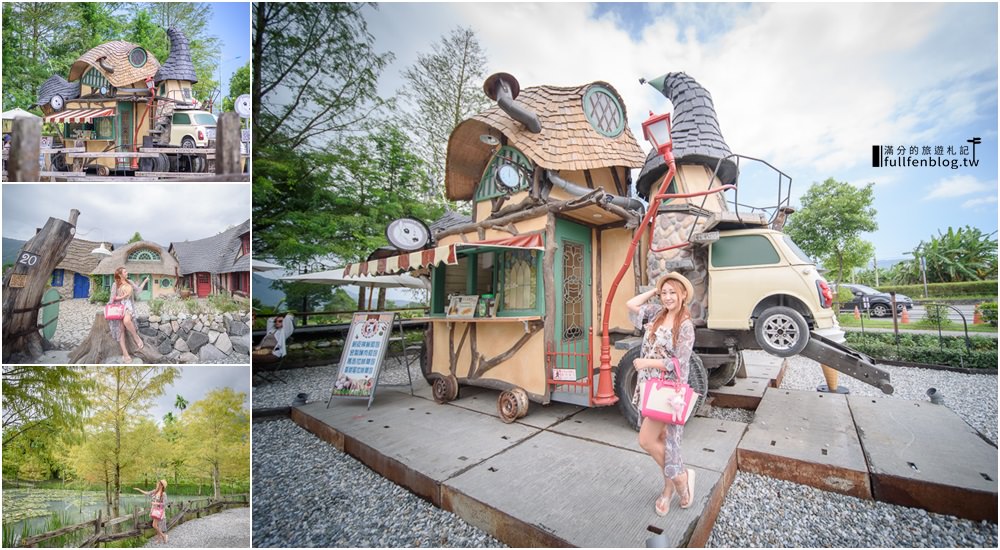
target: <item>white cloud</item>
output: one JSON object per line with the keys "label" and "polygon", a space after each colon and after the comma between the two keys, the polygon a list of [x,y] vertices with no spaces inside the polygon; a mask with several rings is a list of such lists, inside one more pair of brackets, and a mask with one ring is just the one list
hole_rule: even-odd
{"label": "white cloud", "polygon": [[945,179],[932,186],[932,190],[924,197],[924,200],[943,199],[949,199],[986,191],[992,191],[996,192],[996,184],[990,184],[979,180],[973,176],[969,175],[959,174]]}
{"label": "white cloud", "polygon": [[998,198],[995,194],[991,196],[985,196],[968,200],[962,204],[962,208],[971,208],[989,205],[990,204],[995,204],[998,202]]}
{"label": "white cloud", "polygon": [[[737,9],[711,9],[698,5],[644,11],[649,21],[638,36],[625,30],[618,13],[606,13],[594,20],[594,6],[580,3],[466,3],[458,4],[382,4],[370,27],[379,47],[395,51],[400,69],[457,24],[472,26],[488,53],[489,72],[506,71],[518,78],[522,87],[542,85],[577,85],[600,79],[613,84],[626,101],[632,132],[639,136],[639,128],[648,111],[667,112],[670,102],[637,80],[675,71],[686,71],[712,93],[723,132],[732,151],[766,159],[780,168],[826,174],[864,166],[873,144],[934,142],[976,116],[996,108],[996,7],[991,5],[891,4],[763,4]],[[704,14],[726,14],[714,28]],[[395,76],[384,79],[400,85]]]}

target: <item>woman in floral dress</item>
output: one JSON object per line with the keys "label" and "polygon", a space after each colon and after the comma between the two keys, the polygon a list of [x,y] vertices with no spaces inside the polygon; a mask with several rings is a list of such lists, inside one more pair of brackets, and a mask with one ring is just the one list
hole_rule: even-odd
{"label": "woman in floral dress", "polygon": [[168,536],[163,532],[166,525],[165,507],[166,503],[166,491],[167,483],[165,479],[158,480],[155,490],[147,491],[134,487],[134,489],[147,496],[151,497],[150,513],[153,527],[157,534],[156,538],[166,544],[168,543]]}
{"label": "woman in floral dress", "polygon": [[[686,382],[695,338],[694,326],[690,318],[688,307],[693,294],[693,287],[687,279],[678,273],[668,273],[659,279],[655,288],[632,298],[626,304],[630,312],[630,318],[636,327],[643,330],[641,356],[635,360],[633,366],[639,373],[634,403],[638,403],[639,391],[649,379],[662,376]],[[695,471],[685,467],[681,455],[682,425],[667,424],[650,418],[642,418],[640,413],[639,445],[655,460],[663,475],[664,485],[660,496],[655,503],[655,511],[659,517],[667,515],[674,490],[678,493],[681,508],[689,508],[693,502]],[[645,303],[655,295],[659,297],[660,303]],[[679,360],[676,370],[671,357]]]}
{"label": "woman in floral dress", "polygon": [[149,283],[149,276],[144,280],[141,286],[128,279],[128,273],[125,267],[118,267],[114,273],[114,281],[111,287],[108,304],[119,302],[125,306],[125,317],[120,320],[108,320],[109,328],[113,339],[119,343],[125,363],[131,363],[131,358],[128,352],[125,335],[126,331],[130,334],[135,342],[136,349],[142,349],[144,345],[137,332],[134,322],[134,313],[133,296]]}

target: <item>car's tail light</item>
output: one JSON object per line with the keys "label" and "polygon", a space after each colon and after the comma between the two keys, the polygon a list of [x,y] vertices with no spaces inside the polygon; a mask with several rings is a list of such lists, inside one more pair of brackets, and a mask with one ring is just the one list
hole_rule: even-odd
{"label": "car's tail light", "polygon": [[817,292],[818,290],[820,305],[824,308],[830,308],[832,304],[833,300],[832,292],[830,287],[824,279],[821,278],[816,280]]}
{"label": "car's tail light", "polygon": [[204,140],[205,138],[204,133],[200,128],[198,131],[198,139],[200,140]]}

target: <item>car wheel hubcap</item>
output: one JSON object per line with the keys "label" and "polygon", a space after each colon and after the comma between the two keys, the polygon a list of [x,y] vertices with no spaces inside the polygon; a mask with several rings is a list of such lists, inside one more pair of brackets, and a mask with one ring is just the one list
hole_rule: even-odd
{"label": "car wheel hubcap", "polygon": [[764,329],[764,333],[767,340],[771,345],[778,349],[783,350],[791,349],[799,339],[799,328],[791,317],[784,315],[774,315],[765,322]]}

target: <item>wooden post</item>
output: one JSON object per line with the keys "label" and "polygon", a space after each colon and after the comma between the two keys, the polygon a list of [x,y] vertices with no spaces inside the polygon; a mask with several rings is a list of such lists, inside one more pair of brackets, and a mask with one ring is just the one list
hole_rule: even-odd
{"label": "wooden post", "polygon": [[216,174],[220,175],[227,174],[240,174],[240,147],[241,129],[239,116],[234,112],[225,112],[220,116],[217,127],[218,132],[216,144]]}
{"label": "wooden post", "polygon": [[27,354],[35,360],[43,353],[43,339],[37,328],[37,322],[41,299],[50,279],[53,269],[64,259],[68,247],[74,236],[79,210],[72,209],[68,221],[50,218],[37,234],[26,242],[18,254],[13,267],[3,279],[2,331],[3,337],[2,360],[6,363],[13,353]]}
{"label": "wooden post", "polygon": [[8,181],[15,182],[39,182],[39,160],[42,121],[38,118],[15,118],[12,125],[12,138],[9,159]]}

